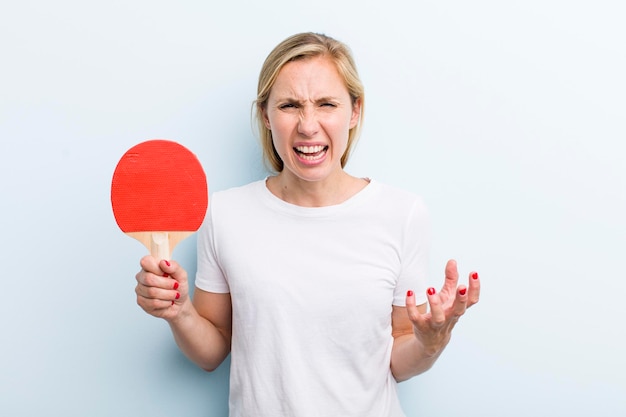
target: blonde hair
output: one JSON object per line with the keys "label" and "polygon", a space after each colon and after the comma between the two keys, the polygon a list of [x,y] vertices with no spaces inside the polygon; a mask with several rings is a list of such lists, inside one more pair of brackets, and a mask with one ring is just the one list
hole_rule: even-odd
{"label": "blonde hair", "polygon": [[347,148],[341,159],[341,164],[344,168],[359,135],[362,123],[364,100],[364,88],[357,71],[355,63],[350,50],[347,45],[328,36],[310,32],[292,35],[277,45],[267,57],[261,69],[258,82],[257,97],[254,103],[258,132],[263,152],[265,163],[276,172],[282,172],[284,165],[274,146],[271,131],[264,123],[263,114],[266,109],[271,90],[281,69],[289,62],[319,56],[326,56],[333,61],[349,92],[353,106],[359,102],[361,114],[358,122],[349,132]]}

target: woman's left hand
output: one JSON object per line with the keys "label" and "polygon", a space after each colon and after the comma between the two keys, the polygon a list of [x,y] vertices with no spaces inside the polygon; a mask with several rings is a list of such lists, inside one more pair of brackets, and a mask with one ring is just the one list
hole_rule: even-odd
{"label": "woman's left hand", "polygon": [[428,312],[420,313],[415,303],[415,297],[412,291],[408,291],[406,303],[408,316],[413,325],[413,330],[416,337],[422,345],[426,356],[438,356],[448,343],[450,339],[452,330],[461,316],[465,313],[467,309],[478,302],[480,291],[480,281],[477,273],[472,271],[469,275],[469,285],[458,285],[459,276],[456,261],[450,259],[445,266],[445,282],[439,293],[432,287],[427,290],[428,303],[430,307]]}

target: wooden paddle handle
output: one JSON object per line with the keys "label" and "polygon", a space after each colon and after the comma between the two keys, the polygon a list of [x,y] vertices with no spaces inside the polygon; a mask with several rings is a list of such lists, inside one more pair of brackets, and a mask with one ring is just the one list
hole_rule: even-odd
{"label": "wooden paddle handle", "polygon": [[162,260],[164,259],[169,260],[171,255],[170,250],[169,240],[169,236],[168,232],[151,232],[150,248],[150,252],[153,257],[158,260]]}
{"label": "wooden paddle handle", "polygon": [[192,235],[195,232],[189,231],[173,231],[171,232],[128,232],[127,235],[139,241],[149,250],[151,255],[159,261],[164,259],[168,260],[171,259],[172,252],[179,242]]}

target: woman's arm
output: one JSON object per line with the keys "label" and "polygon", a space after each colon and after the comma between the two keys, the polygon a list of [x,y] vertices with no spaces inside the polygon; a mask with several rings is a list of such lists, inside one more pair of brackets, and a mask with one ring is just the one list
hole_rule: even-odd
{"label": "woman's arm", "polygon": [[230,294],[210,293],[196,288],[193,299],[193,305],[187,304],[177,319],[169,321],[176,343],[184,354],[191,360],[206,371],[213,371],[220,365],[229,354],[231,345],[231,301]]}
{"label": "woman's arm", "polygon": [[445,275],[445,282],[441,292],[437,294],[432,287],[428,292],[428,302],[430,306],[430,312],[426,312],[426,303],[416,307],[414,294],[410,291],[407,295],[406,307],[393,306],[392,319],[392,332],[394,340],[390,366],[394,377],[399,381],[406,380],[429,369],[435,362],[447,345],[450,339],[452,330],[458,320],[465,312],[467,308],[478,302],[480,290],[480,283],[476,272],[470,273],[469,286],[462,285],[457,287],[458,281],[458,275],[457,266],[455,260],[449,260],[446,266]]}
{"label": "woman's arm", "polygon": [[169,324],[177,344],[183,353],[196,364],[207,371],[212,371],[220,365],[230,352],[231,334],[231,303],[230,294],[209,293],[196,288],[193,303],[189,296],[189,286],[186,271],[174,261],[161,261],[158,265],[154,258],[147,256],[141,260],[142,269],[136,277],[138,283],[136,289],[138,304],[151,315],[165,319]]}
{"label": "woman's arm", "polygon": [[[391,359],[391,371],[397,381],[400,382],[422,373],[430,369],[440,354],[428,355],[424,352],[424,348],[416,337],[413,330],[413,326],[408,316],[406,307],[393,306],[392,317],[392,334],[394,338],[394,342]],[[416,307],[421,314],[425,314],[427,310],[426,303]]]}

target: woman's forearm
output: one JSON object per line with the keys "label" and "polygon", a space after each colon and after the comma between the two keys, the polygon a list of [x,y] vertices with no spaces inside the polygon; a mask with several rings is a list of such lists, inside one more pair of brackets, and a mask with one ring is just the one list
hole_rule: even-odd
{"label": "woman's forearm", "polygon": [[424,348],[416,337],[412,333],[395,337],[390,363],[392,374],[398,382],[404,381],[424,372],[431,368],[438,358],[443,350],[432,352],[426,352]]}
{"label": "woman's forearm", "polygon": [[213,371],[219,366],[228,355],[230,351],[230,335],[223,332],[207,319],[201,316],[194,307],[190,301],[186,302],[183,310],[175,320],[168,321],[174,337],[175,341],[182,352],[193,362],[206,371]]}

